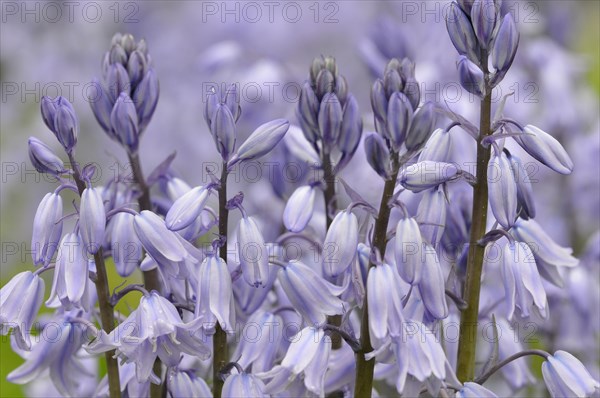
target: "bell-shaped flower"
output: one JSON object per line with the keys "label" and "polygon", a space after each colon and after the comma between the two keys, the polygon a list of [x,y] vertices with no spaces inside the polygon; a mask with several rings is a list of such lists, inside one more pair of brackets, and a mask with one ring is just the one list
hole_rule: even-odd
{"label": "bell-shaped flower", "polygon": [[505,295],[509,312],[507,318],[511,321],[516,307],[520,310],[521,316],[525,318],[529,316],[529,309],[534,305],[538,308],[539,312],[542,317],[547,317],[547,302],[546,293],[541,278],[537,269],[533,253],[527,244],[522,242],[510,242],[504,247],[502,256],[501,271],[504,283]]}
{"label": "bell-shaped flower", "polygon": [[488,195],[491,208],[493,214],[498,223],[507,229],[513,226],[517,216],[517,186],[510,161],[504,153],[497,153],[490,158],[488,163],[487,174]]}
{"label": "bell-shaped flower", "polygon": [[428,101],[420,108],[415,112],[412,121],[405,144],[408,151],[415,151],[421,148],[427,141],[433,132],[433,129],[436,121],[435,108],[433,102]]}
{"label": "bell-shaped flower", "polygon": [[367,295],[370,337],[372,346],[376,348],[381,347],[383,342],[389,337],[395,338],[401,335],[404,319],[402,312],[402,303],[399,277],[393,267],[384,263],[370,268],[367,279]]}
{"label": "bell-shaped flower", "polygon": [[[158,103],[159,93],[159,84],[156,74],[152,68],[150,68],[136,87],[132,96],[135,106],[137,115],[139,134],[142,133],[150,121]],[[130,57],[131,62],[132,57]]]}
{"label": "bell-shaped flower", "polygon": [[[119,377],[122,396],[137,397],[148,396],[150,392],[150,382],[146,381],[141,383],[137,381],[135,370],[135,363],[119,363]],[[110,398],[108,376],[104,376],[98,385],[94,393],[94,397],[101,398]],[[169,379],[169,391],[171,391],[172,386],[171,381],[173,380]],[[205,396],[199,395],[201,397],[210,397],[210,394]],[[193,395],[185,395],[189,397]]]}
{"label": "bell-shaped flower", "polygon": [[315,188],[311,186],[301,186],[295,190],[288,200],[285,207],[283,215],[283,221],[285,228],[292,232],[300,232],[304,230],[312,217],[314,209],[315,196],[316,196]]}
{"label": "bell-shaped flower", "polygon": [[12,383],[19,384],[27,384],[37,379],[48,371],[54,387],[64,396],[81,396],[81,383],[90,381],[82,375],[81,370],[85,369],[80,350],[83,344],[88,338],[87,334],[81,325],[70,320],[70,315],[59,315],[46,324],[40,335],[45,337],[34,345],[25,362],[7,375],[7,380]]}
{"label": "bell-shaped flower", "polygon": [[61,241],[57,256],[54,272],[53,282],[50,295],[46,303],[47,306],[54,307],[61,305],[67,309],[76,308],[82,308],[88,312],[90,306],[89,283],[89,270],[88,261],[85,248],[81,237],[76,233],[67,233]]}
{"label": "bell-shaped flower", "polygon": [[517,195],[518,213],[520,217],[525,219],[534,218],[536,213],[531,182],[528,174],[519,158],[511,154],[508,158],[509,159],[517,187]]}
{"label": "bell-shaped flower", "polygon": [[290,262],[283,269],[279,271],[279,280],[285,293],[293,306],[303,317],[308,324],[315,325],[322,325],[326,322],[327,316],[340,315],[344,313],[344,302],[337,297],[345,290],[347,286],[338,287],[326,281],[311,268],[299,262]]}
{"label": "bell-shaped flower", "polygon": [[[189,371],[177,369],[170,371],[168,377],[168,388],[172,398],[185,398],[189,397],[210,398],[213,396],[209,387],[203,379],[195,374],[194,370]],[[227,396],[224,393],[223,396]]]}
{"label": "bell-shaped flower", "polygon": [[367,135],[364,141],[364,148],[367,161],[373,170],[380,176],[386,180],[390,178],[390,155],[389,150],[382,136],[376,133],[372,133]]}
{"label": "bell-shaped flower", "polygon": [[458,69],[461,86],[466,89],[470,93],[482,98],[485,94],[485,84],[483,71],[474,63],[464,56],[460,56],[458,63]]}
{"label": "bell-shaped flower", "polygon": [[455,179],[460,171],[456,164],[433,161],[422,161],[406,167],[399,175],[399,182],[407,189],[417,193],[429,189],[434,188],[444,183]]}
{"label": "bell-shaped flower", "polygon": [[437,128],[432,134],[419,156],[419,162],[427,161],[440,162],[449,162],[453,146],[452,135],[445,129]]}
{"label": "bell-shaped flower", "polygon": [[80,234],[86,249],[89,254],[95,254],[102,245],[104,237],[106,222],[106,215],[102,196],[98,189],[94,188],[86,188],[83,192],[81,198],[79,224],[80,230]]}
{"label": "bell-shaped flower", "polygon": [[275,394],[285,390],[300,374],[304,375],[304,384],[307,390],[314,394],[324,397],[324,381],[331,351],[331,339],[321,329],[310,327],[306,327],[299,332],[294,336],[286,354],[282,360],[281,365],[275,366],[272,370],[257,375],[263,379],[270,379],[266,386],[265,392],[269,394]]}
{"label": "bell-shaped flower", "polygon": [[387,132],[392,143],[394,150],[399,151],[405,140],[412,121],[413,111],[412,105],[406,95],[400,92],[394,92],[389,99],[387,114]]}
{"label": "bell-shaped flower", "polygon": [[423,195],[419,204],[416,218],[420,225],[421,232],[423,239],[435,247],[439,244],[445,229],[447,210],[447,200],[442,188],[439,187],[426,191]]}
{"label": "bell-shaped flower", "polygon": [[116,328],[108,335],[103,331],[99,331],[97,338],[85,347],[88,352],[95,354],[116,349],[118,356],[124,357],[127,362],[134,362],[136,366],[136,375],[138,382],[144,382],[148,380],[155,382],[160,382],[159,376],[153,374],[152,369],[155,360],[158,356],[166,366],[171,367],[178,365],[182,353],[186,353],[206,360],[210,355],[210,351],[206,345],[195,321],[187,324],[182,321],[174,305],[154,291],[141,298],[139,306]]}
{"label": "bell-shaped flower", "polygon": [[269,153],[283,138],[287,132],[290,126],[288,121],[283,119],[276,119],[259,126],[246,140],[239,148],[236,153],[229,162],[230,165],[239,162],[259,158]]}
{"label": "bell-shaped flower", "polygon": [[456,392],[455,397],[458,398],[498,398],[498,396],[494,393],[488,389],[479,384],[472,382],[466,382],[460,390]]}
{"label": "bell-shaped flower", "polygon": [[45,265],[49,264],[58,247],[62,232],[63,225],[62,216],[63,204],[62,199],[59,194],[53,193],[47,193],[39,204],[34,218],[31,245],[33,262],[37,265],[41,264]]}
{"label": "bell-shaped flower", "polygon": [[120,276],[126,277],[132,274],[142,259],[143,251],[142,246],[136,234],[134,226],[134,216],[128,213],[121,212],[112,217],[109,224],[111,229],[110,238],[110,247],[117,271]]}
{"label": "bell-shaped flower", "polygon": [[266,388],[263,382],[256,376],[252,374],[242,372],[238,374],[232,374],[228,376],[224,383],[222,391],[222,396],[227,397],[254,398],[269,397],[269,395],[265,393]]}
{"label": "bell-shaped flower", "polygon": [[350,211],[346,210],[337,214],[333,220],[327,232],[323,246],[323,272],[325,276],[331,279],[336,278],[344,273],[355,259],[358,243],[358,221],[355,215]]}
{"label": "bell-shaped flower", "polygon": [[221,103],[217,104],[212,117],[210,128],[212,136],[218,151],[224,161],[228,161],[230,156],[234,151],[236,140],[236,129],[234,117],[231,111],[226,104]]}
{"label": "bell-shaped flower", "polygon": [[494,38],[494,32],[500,11],[500,2],[497,0],[475,0],[472,5],[471,12],[471,21],[477,38],[482,48],[487,49],[489,48]]}
{"label": "bell-shaped flower", "polygon": [[265,372],[272,368],[278,352],[283,336],[283,322],[281,317],[270,312],[265,312],[259,311],[251,315],[244,327],[243,333],[244,337],[237,347],[233,358],[238,358],[237,363],[244,368],[248,368],[251,366],[254,373]]}
{"label": "bell-shaped flower", "polygon": [[562,279],[559,272],[564,267],[575,267],[580,261],[573,256],[571,248],[562,247],[555,242],[535,220],[523,220],[519,219],[510,231],[516,240],[527,243],[531,249],[541,276],[547,280],[558,286],[562,286]]}
{"label": "bell-shaped flower", "polygon": [[[274,283],[276,281],[279,269],[275,266],[270,266],[268,269],[268,278],[263,288],[258,289],[250,285],[242,278],[234,278],[232,285],[236,309],[247,317],[256,313],[270,293]],[[268,253],[273,253],[273,248],[268,244]]]}
{"label": "bell-shaped flower", "polygon": [[321,134],[321,137],[324,143],[324,150],[327,152],[330,146],[336,142],[339,136],[342,124],[343,116],[343,110],[340,101],[335,93],[326,93],[323,97],[321,101],[318,118],[319,129]]}
{"label": "bell-shaped flower", "polygon": [[256,287],[266,287],[266,283],[269,275],[269,261],[267,249],[264,239],[256,222],[252,217],[243,216],[240,220],[237,232],[240,263],[244,280],[250,285]]}
{"label": "bell-shaped flower", "polygon": [[446,18],[446,25],[449,36],[454,46],[459,54],[468,56],[471,61],[475,62],[478,60],[480,51],[479,44],[471,23],[470,18],[456,2],[452,2]]}
{"label": "bell-shaped flower", "polygon": [[211,192],[212,191],[205,186],[197,186],[181,196],[173,203],[166,216],[165,223],[168,229],[175,231],[181,230],[189,226],[197,219],[204,208]]}
{"label": "bell-shaped flower", "polygon": [[410,284],[417,284],[421,278],[422,265],[423,259],[422,255],[423,246],[423,242],[418,223],[414,218],[404,218],[399,220],[396,228],[396,232],[394,248],[395,260],[398,273],[401,278],[406,282]]}
{"label": "bell-shaped flower", "polygon": [[591,376],[589,372],[581,362],[571,354],[567,352],[559,350],[554,355],[550,355],[542,365],[542,374],[548,390],[553,398],[564,397],[589,397],[600,388],[600,384]]}
{"label": "bell-shaped flower", "polygon": [[517,30],[514,19],[511,13],[507,13],[504,17],[499,28],[496,39],[494,42],[491,54],[493,67],[497,70],[497,73],[505,74],[511,66],[517,51],[519,40],[519,33]]}
{"label": "bell-shaped flower", "polygon": [[40,140],[34,137],[30,137],[28,141],[28,151],[29,157],[35,169],[40,173],[46,173],[56,175],[63,173],[65,170],[63,161],[58,157],[50,147]]}
{"label": "bell-shaped flower", "polygon": [[573,162],[561,144],[553,137],[536,126],[530,125],[526,125],[523,130],[522,134],[513,137],[518,144],[531,156],[545,165],[558,173],[566,175],[570,174],[573,169]]}
{"label": "bell-shaped flower", "polygon": [[14,333],[17,346],[24,350],[31,350],[31,344],[29,332],[44,299],[45,285],[44,280],[30,271],[25,271],[16,275],[0,289],[0,335],[5,336],[12,328]]}
{"label": "bell-shaped flower", "polygon": [[204,324],[205,329],[212,330],[216,327],[216,321],[220,324],[221,328],[227,332],[233,331],[235,320],[235,312],[233,306],[233,297],[231,276],[225,261],[212,253],[205,258],[200,267],[197,279],[198,283],[196,295],[196,299],[195,316],[201,319]]}
{"label": "bell-shaped flower", "polygon": [[433,247],[426,243],[423,247],[423,258],[421,276],[420,281],[418,285],[423,303],[428,313],[435,319],[442,319],[448,317],[448,308],[445,291],[445,280],[439,259]]}
{"label": "bell-shaped flower", "polygon": [[111,112],[111,125],[114,136],[121,145],[131,154],[137,153],[139,142],[139,123],[138,118],[133,100],[129,96],[126,92],[122,92],[119,96]]}

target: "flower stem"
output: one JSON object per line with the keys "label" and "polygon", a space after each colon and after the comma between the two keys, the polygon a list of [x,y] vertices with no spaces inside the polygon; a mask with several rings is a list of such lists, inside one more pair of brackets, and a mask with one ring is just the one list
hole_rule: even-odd
{"label": "flower stem", "polygon": [[484,374],[475,379],[476,383],[481,385],[487,381],[495,372],[499,370],[506,365],[513,361],[522,357],[535,355],[547,359],[551,355],[547,352],[542,350],[534,349],[526,350],[516,353],[497,364]]}
{"label": "flower stem", "polygon": [[[374,366],[375,364],[375,358],[367,361],[364,356],[373,350],[370,339],[368,312],[367,288],[365,282],[365,293],[362,314],[360,338],[360,349],[356,354],[356,381],[354,395],[356,397],[370,397],[372,392]],[[375,223],[374,233],[371,251],[378,250],[382,257],[384,255],[387,241],[387,231],[391,210],[389,202],[393,195],[401,163],[398,159],[397,153],[392,155],[393,162],[391,178],[385,182],[383,193],[381,199],[378,216]],[[376,265],[372,262],[370,262],[369,269]]]}
{"label": "flower stem", "polygon": [[[229,360],[226,332],[221,327],[217,322],[216,331],[213,337],[213,394],[215,398],[220,398],[224,382],[221,378],[221,371],[227,364]],[[227,181],[228,175],[227,164],[223,163],[220,181],[220,185],[218,191],[219,211],[218,224],[220,237],[225,238],[224,243],[219,249],[219,256],[226,261],[227,257],[227,243],[229,210],[227,208]]]}
{"label": "flower stem", "polygon": [[[141,192],[138,201],[140,211],[147,210],[152,210],[152,206],[149,188],[145,180],[138,155],[136,154],[129,154],[130,165],[132,169],[134,182],[136,183]],[[143,273],[144,288],[150,292],[153,290],[160,291],[160,285],[158,273],[156,269],[145,271]],[[150,397],[154,398],[158,398],[162,397],[162,386],[151,383],[150,386]],[[160,378],[162,378],[162,366],[159,358],[157,357],[153,366],[153,372]]]}
{"label": "flower stem", "polygon": [[[110,294],[106,269],[102,247],[94,254],[94,260],[96,268],[96,277],[95,284],[97,292],[102,328],[106,333],[110,333],[114,328],[115,320],[114,318],[113,307],[110,302]],[[109,396],[120,398],[121,394],[118,363],[116,358],[114,358],[114,349],[105,353],[109,391]],[[80,197],[85,189],[85,183],[81,177],[79,167],[74,158],[73,153],[67,153],[73,169],[73,174],[78,190]]]}
{"label": "flower stem", "polygon": [[486,234],[486,226],[488,205],[487,167],[490,157],[490,147],[485,147],[480,143],[491,134],[491,89],[487,83],[489,79],[489,74],[487,68],[488,53],[482,50],[481,63],[484,67],[486,87],[486,94],[481,103],[480,116],[480,131],[477,141],[477,151],[476,182],[474,186],[472,214],[472,222],[470,234],[465,283],[463,289],[463,297],[468,307],[461,314],[457,368],[457,377],[462,382],[473,380],[475,373],[475,362],[477,331],[481,281],[485,247],[477,243]]}

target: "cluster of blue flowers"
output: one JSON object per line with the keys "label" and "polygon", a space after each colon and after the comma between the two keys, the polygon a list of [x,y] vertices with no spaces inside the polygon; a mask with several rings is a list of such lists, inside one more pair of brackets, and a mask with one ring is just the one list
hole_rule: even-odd
{"label": "cluster of blue flowers", "polygon": [[[35,136],[29,139],[29,158],[37,171],[54,177],[57,187],[42,198],[33,220],[32,255],[36,270],[18,273],[0,290],[0,331],[26,361],[8,375],[9,382],[25,384],[48,372],[56,390],[64,396],[279,397],[332,395],[361,397],[392,392],[405,396],[497,397],[484,383],[499,371],[515,391],[531,383],[531,375],[520,358],[533,354],[543,357],[542,376],[552,397],[586,397],[600,394],[600,385],[577,358],[562,349],[552,354],[500,336],[514,320],[545,320],[551,311],[547,290],[563,287],[566,270],[579,266],[571,250],[554,242],[537,221],[533,187],[523,161],[507,148],[510,140],[534,160],[559,174],[570,174],[574,163],[560,143],[541,128],[504,116],[505,98],[491,115],[491,92],[508,75],[521,39],[512,15],[501,11],[498,0],[463,0],[452,3],[446,22],[448,34],[459,55],[457,66],[461,87],[481,100],[481,116],[479,126],[441,104],[422,100],[413,62],[407,58],[389,58],[370,92],[374,131],[363,133],[363,116],[334,57],[315,57],[295,108],[298,127],[281,118],[261,124],[243,142],[238,133],[242,109],[237,85],[211,91],[204,99],[203,117],[221,160],[221,169],[204,185],[190,186],[174,173],[171,156],[145,177],[139,164],[141,139],[158,105],[159,83],[146,42],[127,34],[116,34],[102,61],[102,81],[94,80],[97,95],[89,100],[99,126],[126,151],[133,173],[95,186],[96,167],[76,161],[79,124],[74,107],[63,97],[41,99],[41,116],[64,150],[63,157]],[[228,175],[241,165],[276,153],[285,143],[287,153],[319,172],[292,190],[278,224],[267,229],[280,231],[271,243],[265,238],[265,221],[247,211],[243,192],[228,195]],[[384,183],[377,208],[354,189],[362,182],[339,177],[351,161],[362,161],[356,152],[362,144],[366,163]],[[460,133],[474,140],[477,151],[476,171],[464,169],[451,158],[451,147]],[[490,325],[496,341],[483,366],[476,363],[478,329]],[[141,271],[145,282],[109,289],[106,267],[114,267],[122,279]],[[143,293],[138,305],[124,318],[114,310],[118,302],[132,290]],[[460,319],[460,338],[452,343],[443,332]],[[96,358],[104,353],[108,374],[97,381]],[[71,190],[79,197],[68,214],[61,193]],[[48,296],[41,275],[48,270],[54,277]],[[38,321],[43,301],[53,314]],[[404,200],[408,196],[419,198],[416,207]],[[201,146],[209,142],[208,136],[197,139]]]}

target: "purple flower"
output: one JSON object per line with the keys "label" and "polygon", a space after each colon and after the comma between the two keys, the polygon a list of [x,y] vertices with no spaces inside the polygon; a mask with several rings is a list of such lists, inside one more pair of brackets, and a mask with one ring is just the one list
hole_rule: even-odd
{"label": "purple flower", "polygon": [[446,25],[449,36],[454,46],[460,55],[466,55],[472,62],[478,62],[480,49],[474,30],[468,15],[463,10],[456,2],[452,2],[451,7],[446,19]]}
{"label": "purple flower", "polygon": [[307,140],[313,144],[317,142],[319,135],[318,115],[320,104],[319,100],[315,94],[309,82],[305,82],[301,89],[297,111],[296,113],[304,135]]}
{"label": "purple flower", "polygon": [[44,299],[45,285],[43,280],[37,275],[29,271],[25,271],[14,276],[9,282],[4,285],[0,291],[0,334],[3,336],[8,334],[9,330],[13,329],[18,347],[24,350],[31,350],[31,342],[29,336],[29,332]]}
{"label": "purple flower", "polygon": [[325,323],[327,316],[344,314],[344,303],[337,297],[345,290],[346,286],[340,287],[333,285],[325,280],[309,267],[299,262],[294,262],[286,265],[283,269],[279,271],[279,280],[285,293],[295,309],[299,312],[308,323],[312,325],[321,325]]}
{"label": "purple flower", "polygon": [[497,153],[490,158],[488,165],[487,181],[491,210],[499,224],[508,229],[513,225],[517,217],[517,186],[510,162],[505,153]]}
{"label": "purple flower", "polygon": [[240,263],[244,280],[250,285],[257,288],[262,286],[265,289],[269,273],[269,261],[267,249],[264,239],[257,224],[252,217],[242,217],[239,223],[237,232],[240,255]]}
{"label": "purple flower", "polygon": [[88,260],[86,256],[86,250],[79,234],[75,233],[67,233],[61,241],[57,257],[52,286],[50,295],[45,304],[50,307],[57,307],[61,305],[67,309],[76,308],[81,308],[89,312],[91,298],[89,292],[89,269]]}
{"label": "purple flower", "polygon": [[390,157],[389,150],[383,138],[378,133],[369,133],[364,140],[364,144],[366,159],[373,170],[380,176],[386,180],[390,178]]}
{"label": "purple flower", "polygon": [[515,141],[531,156],[545,165],[558,173],[566,175],[570,174],[573,169],[573,162],[563,147],[557,140],[547,133],[535,126],[531,125],[524,126],[523,133],[514,137]]}
{"label": "purple flower", "polygon": [[[136,397],[148,396],[150,391],[150,382],[146,381],[141,383],[137,381],[135,373],[135,363],[123,363],[119,365],[119,376],[121,391],[123,396]],[[95,391],[95,397],[110,398],[109,391],[108,376],[104,376],[98,385]],[[170,379],[169,381],[169,390],[172,387]],[[210,395],[205,396],[209,397]]]}
{"label": "purple flower", "polygon": [[475,0],[471,8],[471,20],[475,33],[482,48],[488,49],[494,38],[494,32],[499,15],[500,9],[500,4],[498,0]]}
{"label": "purple flower", "polygon": [[336,278],[344,273],[355,259],[358,243],[358,221],[355,215],[349,211],[342,211],[335,216],[327,232],[323,246],[323,271],[325,276],[332,279]]}
{"label": "purple flower", "polygon": [[134,217],[134,228],[138,238],[147,253],[159,264],[165,265],[184,261],[188,254],[176,234],[168,229],[163,221],[160,217],[148,210],[144,210],[139,214]]}
{"label": "purple flower", "polygon": [[474,63],[464,56],[460,56],[458,63],[458,68],[461,86],[466,89],[470,93],[482,98],[485,94],[485,84],[483,71]]}
{"label": "purple flower", "polygon": [[384,341],[389,337],[395,338],[401,335],[404,319],[402,312],[401,292],[399,288],[401,284],[395,269],[386,263],[370,268],[367,280],[367,295],[369,322],[369,327],[371,343],[375,348],[381,347]]}
{"label": "purple flower", "polygon": [[[137,85],[133,93],[132,98],[135,105],[137,116],[139,131],[139,135],[144,131],[151,119],[158,103],[159,93],[159,84],[154,69],[150,68],[146,73],[142,80]],[[134,84],[136,80],[132,79],[132,84]],[[132,54],[139,54],[139,52],[137,51]],[[132,74],[132,70],[130,67],[130,75]],[[133,58],[134,57],[130,57],[130,63]]]}
{"label": "purple flower", "polygon": [[63,225],[62,216],[62,211],[63,207],[62,198],[57,193],[47,193],[42,200],[39,205],[34,218],[31,244],[33,261],[37,265],[45,265],[49,264],[58,247],[58,244],[61,237]]}
{"label": "purple flower", "polygon": [[512,64],[517,51],[520,36],[517,30],[513,16],[508,12],[504,17],[499,28],[491,53],[492,57],[492,63],[498,74],[505,74]]}
{"label": "purple flower", "polygon": [[343,169],[350,160],[356,151],[359,145],[363,129],[363,125],[361,116],[356,99],[352,94],[348,94],[348,98],[347,98],[343,108],[343,118],[339,138],[338,136],[337,145],[339,150],[342,154],[340,159],[336,167],[336,171]]}
{"label": "purple flower", "polygon": [[258,373],[267,371],[272,368],[278,352],[283,336],[283,322],[281,317],[270,312],[266,312],[258,311],[251,315],[246,324],[245,328],[251,333],[255,329],[257,332],[257,338],[246,338],[242,339],[237,347],[233,358],[238,358],[237,363],[244,368],[252,367],[253,372]]}
{"label": "purple flower", "polygon": [[234,163],[259,158],[270,152],[281,140],[285,135],[289,128],[289,121],[282,119],[277,119],[266,123],[258,127],[239,148],[236,153],[229,162],[230,165]]}
{"label": "purple flower", "polygon": [[415,151],[421,148],[427,141],[433,132],[436,120],[434,106],[433,102],[428,101],[420,108],[416,112],[415,111],[405,144],[408,151]]}
{"label": "purple flower", "polygon": [[398,273],[403,280],[410,284],[415,284],[419,282],[421,277],[422,264],[423,260],[422,256],[423,242],[418,224],[414,218],[404,218],[399,220],[396,229],[396,233],[394,250],[396,265]]}
{"label": "purple flower", "polygon": [[57,175],[65,172],[64,163],[52,150],[52,149],[40,140],[34,137],[30,137],[28,141],[29,157],[35,169],[40,173],[46,173],[54,175]]}
{"label": "purple flower", "polygon": [[119,213],[111,218],[109,225],[111,230],[110,237],[110,246],[117,271],[120,276],[126,277],[132,274],[137,267],[141,260],[143,252],[141,244],[137,237],[134,226],[134,216],[128,213]]}
{"label": "purple flower", "polygon": [[547,303],[546,292],[543,286],[542,281],[538,272],[533,254],[528,245],[522,242],[513,242],[507,244],[504,248],[502,256],[502,263],[501,271],[504,282],[505,296],[509,311],[507,318],[512,320],[515,307],[519,308],[522,317],[527,318],[529,315],[529,310],[534,304],[543,318],[547,317]]}
{"label": "purple flower", "polygon": [[197,219],[204,208],[211,192],[212,191],[205,186],[197,186],[178,198],[173,204],[167,213],[165,221],[167,228],[173,231],[179,231],[191,225]]}
{"label": "purple flower", "polygon": [[426,160],[411,165],[405,168],[399,175],[399,182],[406,188],[416,193],[436,187],[455,178],[460,171],[456,165],[452,163],[446,163]]}
{"label": "purple flower", "polygon": [[437,187],[425,192],[418,206],[416,218],[420,225],[422,237],[434,247],[437,247],[441,239],[445,229],[447,209],[447,200],[441,187]]}
{"label": "purple flower", "polygon": [[79,225],[80,229],[80,234],[86,249],[89,254],[95,254],[102,245],[104,238],[106,219],[106,215],[102,196],[97,188],[85,188],[81,197]]}
{"label": "purple flower", "polygon": [[433,247],[426,243],[423,248],[423,258],[421,274],[421,278],[418,285],[423,303],[428,313],[435,319],[442,319],[448,317],[448,307],[445,292],[445,280],[439,259]]}
{"label": "purple flower", "polygon": [[425,161],[442,162],[449,162],[453,144],[452,135],[445,129],[438,128],[434,131],[421,152],[418,161],[421,162]]}
{"label": "purple flower", "polygon": [[168,383],[169,391],[172,397],[173,398],[186,398],[191,397],[206,398],[210,398],[213,396],[209,387],[205,381],[200,377],[196,376],[193,370],[189,371],[175,369],[169,372],[168,379]]}
{"label": "purple flower", "polygon": [[484,387],[478,384],[471,382],[466,382],[460,390],[456,392],[455,398],[499,398],[496,394]]}
{"label": "purple flower", "polygon": [[216,326],[218,321],[224,331],[231,332],[234,330],[235,316],[233,309],[233,297],[231,277],[225,261],[219,257],[214,255],[208,255],[201,264],[198,275],[198,283],[196,295],[196,301],[195,316],[201,319],[206,330],[213,330]]}
{"label": "purple flower", "polygon": [[580,361],[568,352],[558,350],[555,354],[548,357],[546,361],[542,364],[542,374],[547,387],[552,397],[589,397],[600,388],[598,381],[594,380],[588,371]]}
{"label": "purple flower", "polygon": [[396,91],[390,96],[387,111],[387,129],[386,129],[395,151],[399,151],[406,138],[409,129],[412,121],[413,112],[413,108],[407,96],[399,91]]}
{"label": "purple flower", "polygon": [[227,105],[223,103],[217,104],[211,119],[210,130],[217,149],[223,161],[228,162],[230,155],[234,152],[236,141],[236,129],[234,117],[231,111]]}
{"label": "purple flower", "polygon": [[340,134],[343,117],[343,110],[340,101],[335,93],[326,93],[321,100],[318,118],[319,129],[324,145],[324,151],[327,153],[332,145],[336,142]]}
{"label": "purple flower", "polygon": [[287,229],[292,232],[300,232],[305,229],[313,215],[315,198],[316,195],[315,188],[311,186],[301,186],[294,191],[286,204],[283,215],[283,222],[286,228]]}
{"label": "purple flower", "polygon": [[139,143],[139,131],[138,118],[133,101],[126,92],[122,92],[119,96],[112,110],[110,119],[113,135],[122,146],[126,148],[129,153],[133,154],[137,152]]}
{"label": "purple flower", "polygon": [[531,183],[529,176],[520,159],[512,154],[508,156],[517,187],[517,195],[518,213],[521,218],[525,219],[534,218],[536,213],[535,209],[535,205]]}
{"label": "purple flower", "polygon": [[108,335],[101,330],[96,339],[87,346],[86,350],[91,353],[99,353],[116,349],[119,356],[123,356],[127,362],[134,362],[136,366],[136,374],[138,382],[152,381],[159,382],[158,375],[153,375],[152,368],[154,361],[158,357],[169,367],[176,366],[180,360],[181,353],[186,353],[206,360],[210,355],[210,350],[205,346],[202,335],[197,330],[197,322],[192,322],[187,324],[182,321],[174,305],[155,291],[142,297],[139,306],[116,328]]}
{"label": "purple flower", "polygon": [[259,378],[254,375],[246,373],[242,373],[238,374],[230,374],[225,381],[222,391],[222,395],[225,397],[253,398],[266,397],[270,396],[264,392],[266,388],[263,382]]}
{"label": "purple flower", "polygon": [[41,103],[41,109],[44,122],[55,135],[65,150],[69,153],[73,150],[77,142],[78,128],[78,121],[73,107],[67,99],[61,96],[54,99],[43,96]]}

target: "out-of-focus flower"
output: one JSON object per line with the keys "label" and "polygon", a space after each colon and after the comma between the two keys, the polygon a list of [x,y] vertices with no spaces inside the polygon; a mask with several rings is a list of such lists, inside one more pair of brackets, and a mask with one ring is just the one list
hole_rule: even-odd
{"label": "out-of-focus flower", "polygon": [[254,374],[243,373],[236,374],[230,374],[225,381],[222,391],[222,395],[225,397],[254,398],[266,397],[270,396],[264,392],[266,388],[263,382],[257,377]]}
{"label": "out-of-focus flower", "polygon": [[486,388],[476,383],[470,382],[466,382],[460,390],[456,392],[455,398],[497,398],[498,396],[494,393]]}
{"label": "out-of-focus flower", "polygon": [[542,374],[547,387],[552,397],[589,397],[600,388],[600,383],[592,378],[589,372],[581,362],[571,354],[567,352],[559,350],[554,355],[550,355],[542,365]]}
{"label": "out-of-focus flower", "polygon": [[40,140],[34,137],[30,137],[28,141],[29,157],[35,169],[40,173],[46,173],[56,175],[63,173],[65,170],[63,161],[54,153],[50,147]]}
{"label": "out-of-focus flower", "polygon": [[300,232],[305,229],[313,214],[315,198],[316,195],[315,188],[311,186],[303,186],[298,188],[297,188],[289,199],[284,210],[283,219],[283,223],[288,230],[294,232]]}

